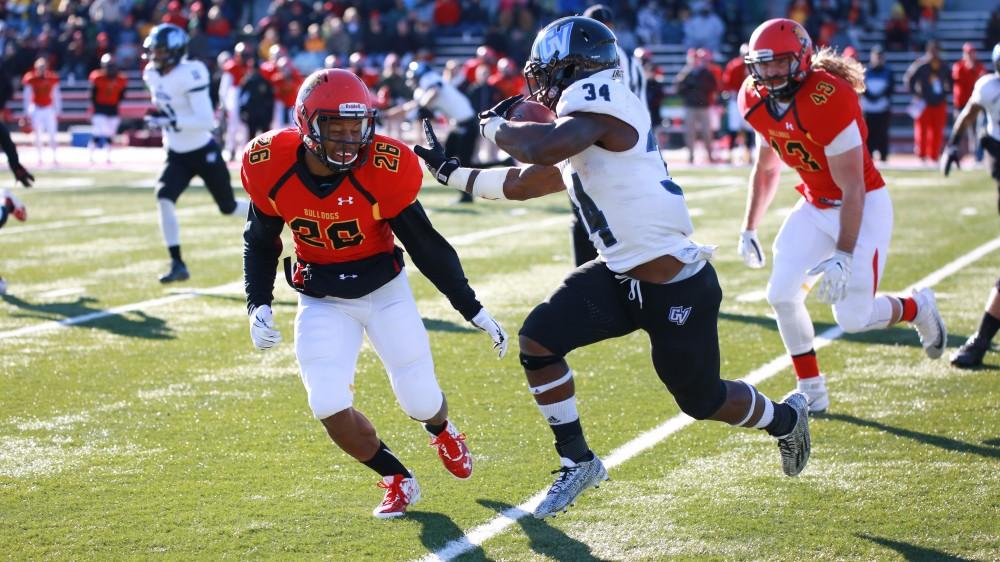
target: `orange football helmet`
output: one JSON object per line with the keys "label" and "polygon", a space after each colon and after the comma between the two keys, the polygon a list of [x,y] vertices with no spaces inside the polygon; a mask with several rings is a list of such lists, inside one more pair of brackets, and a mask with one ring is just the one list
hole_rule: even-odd
{"label": "orange football helmet", "polygon": [[[811,68],[813,49],[813,44],[806,30],[798,23],[792,20],[780,18],[766,21],[755,29],[749,41],[749,51],[744,60],[757,88],[766,88],[768,94],[781,98],[791,97],[806,78]],[[782,63],[786,64],[783,72],[775,72],[774,63]]]}
{"label": "orange football helmet", "polygon": [[[306,78],[298,92],[294,109],[294,121],[306,148],[320,159],[327,167],[336,172],[343,172],[363,164],[367,157],[367,149],[374,136],[376,112],[367,86],[354,73],[341,69],[322,69],[313,73]],[[331,120],[360,120],[361,128],[359,137],[339,138],[327,137],[323,124]],[[353,147],[353,155],[345,159],[335,159],[328,155],[323,142],[335,142],[344,147]]]}

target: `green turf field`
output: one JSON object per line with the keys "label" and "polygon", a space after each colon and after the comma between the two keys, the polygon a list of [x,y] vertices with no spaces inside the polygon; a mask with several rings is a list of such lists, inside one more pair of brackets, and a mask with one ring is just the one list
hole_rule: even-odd
{"label": "green turf field", "polygon": [[[469,327],[421,275],[411,271],[412,285],[431,336],[438,373],[457,425],[468,434],[476,465],[472,480],[456,481],[442,469],[423,429],[398,409],[375,353],[366,345],[359,360],[356,403],[420,480],[424,498],[402,520],[380,521],[369,514],[382,497],[375,474],[335,448],[308,410],[291,343],[296,294],[278,281],[274,314],[286,341],[270,352],[257,352],[249,340],[241,279],[242,221],[219,215],[203,187],[192,188],[180,200],[183,249],[193,279],[165,289],[155,281],[167,264],[157,223],[150,173],[38,173],[38,189],[16,191],[29,206],[29,222],[8,224],[0,233],[0,272],[10,285],[0,307],[0,559],[182,559],[407,560],[429,555],[549,486],[556,463],[549,432],[526,389],[513,344],[508,358],[498,363],[487,336]],[[690,424],[611,470],[611,483],[583,494],[569,514],[543,522],[525,517],[461,555],[460,560],[1000,560],[1000,356],[990,353],[984,370],[964,372],[925,358],[913,329],[903,328],[843,337],[818,352],[833,400],[828,415],[812,420],[813,448],[810,464],[798,479],[782,476],[775,442],[762,433],[709,422]],[[526,204],[479,202],[470,207],[452,207],[453,193],[429,183],[421,197],[437,227],[454,241],[478,296],[511,333],[570,269],[567,200],[562,194]],[[947,180],[928,171],[887,173],[897,221],[882,290],[899,292],[997,236],[996,192],[985,171],[961,171]],[[740,379],[784,353],[763,292],[768,272],[747,270],[734,251],[744,204],[746,169],[676,173],[693,209],[697,241],[720,245],[715,262],[726,295],[720,327],[724,377]],[[591,444],[602,457],[679,412],[652,370],[643,333],[576,351],[568,358],[575,370],[581,416]],[[935,286],[954,349],[974,330],[1000,266],[1000,253],[991,253],[949,275]],[[797,199],[789,173],[760,233],[768,246],[788,209]],[[758,386],[776,399],[795,385],[787,367]],[[122,313],[58,328],[52,323],[117,307]],[[833,325],[829,308],[809,300],[818,333]]]}

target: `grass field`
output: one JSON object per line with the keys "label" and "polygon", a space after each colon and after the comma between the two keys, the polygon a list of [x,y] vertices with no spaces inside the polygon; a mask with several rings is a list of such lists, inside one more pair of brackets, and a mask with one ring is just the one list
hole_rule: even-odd
{"label": "grass field", "polygon": [[[439,378],[458,426],[467,433],[477,464],[471,481],[456,481],[442,469],[423,429],[398,409],[375,353],[366,345],[359,360],[356,403],[420,480],[424,498],[401,520],[380,521],[369,514],[381,498],[376,475],[338,451],[309,413],[291,345],[296,295],[279,280],[274,315],[286,341],[270,352],[257,352],[249,341],[241,279],[241,221],[219,215],[203,188],[192,188],[180,201],[184,253],[193,279],[164,289],[155,280],[166,264],[153,203],[149,173],[39,173],[37,190],[17,190],[29,207],[29,221],[0,230],[0,271],[11,286],[0,304],[0,559],[262,559],[407,560],[431,554],[549,486],[556,463],[550,435],[525,387],[515,348],[498,363],[486,336],[468,326],[420,274],[410,271],[415,295],[430,332]],[[995,353],[984,370],[964,372],[925,358],[913,329],[901,328],[843,337],[818,352],[833,400],[828,414],[812,421],[813,453],[800,478],[782,477],[775,443],[764,434],[711,422],[690,424],[611,470],[612,482],[584,494],[567,515],[543,522],[526,517],[461,555],[460,560],[1000,560],[1000,387]],[[532,306],[544,298],[569,270],[567,199],[560,195],[527,204],[477,202],[473,207],[451,207],[452,193],[428,183],[421,198],[438,228],[453,240],[480,298],[513,335]],[[948,180],[928,171],[886,173],[895,205],[895,236],[881,289],[898,292],[997,236],[996,193],[985,171],[960,172]],[[744,268],[736,253],[746,169],[676,173],[693,209],[697,241],[721,245],[715,263],[726,295],[720,324],[724,377],[741,378],[785,353],[763,294],[767,273]],[[580,410],[590,443],[602,457],[680,412],[651,369],[645,335],[637,334],[573,352]],[[974,329],[1000,266],[1000,253],[988,253],[935,285],[953,349]],[[761,231],[767,245],[796,198],[789,173]],[[758,385],[765,394],[778,398],[795,384],[786,367]],[[818,333],[833,325],[830,310],[809,300]],[[90,314],[93,320],[60,327],[53,323]]]}

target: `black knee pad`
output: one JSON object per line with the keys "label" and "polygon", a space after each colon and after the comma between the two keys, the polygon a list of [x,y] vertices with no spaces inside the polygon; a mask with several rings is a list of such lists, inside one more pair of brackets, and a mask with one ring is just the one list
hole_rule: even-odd
{"label": "black knee pad", "polygon": [[689,388],[671,390],[679,407],[686,414],[697,420],[703,420],[708,418],[716,412],[726,400],[726,391],[724,383],[719,379],[710,384],[699,385]]}
{"label": "black knee pad", "polygon": [[522,366],[527,370],[538,370],[550,365],[563,361],[563,356],[553,355],[539,356],[527,355],[520,351],[519,356],[519,360]]}

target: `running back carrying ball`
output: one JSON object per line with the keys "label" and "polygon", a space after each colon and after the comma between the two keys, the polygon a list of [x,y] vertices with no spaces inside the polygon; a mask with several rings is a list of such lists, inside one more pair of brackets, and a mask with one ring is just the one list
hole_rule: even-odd
{"label": "running back carrying ball", "polygon": [[556,121],[556,115],[548,108],[544,105],[533,100],[525,98],[510,109],[507,115],[507,119],[511,121],[520,122],[549,123]]}

